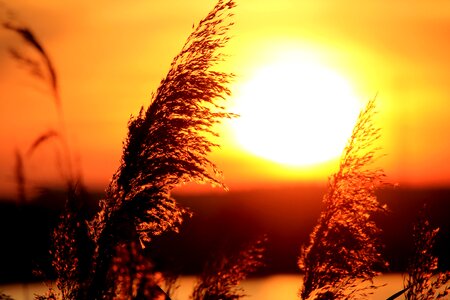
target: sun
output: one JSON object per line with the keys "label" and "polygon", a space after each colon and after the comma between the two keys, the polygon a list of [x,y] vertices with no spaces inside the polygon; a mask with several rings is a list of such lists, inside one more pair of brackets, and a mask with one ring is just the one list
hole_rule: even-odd
{"label": "sun", "polygon": [[234,133],[240,145],[246,150],[257,156],[283,164],[293,166],[308,166],[331,160],[340,155],[350,135],[358,115],[361,105],[347,80],[335,71],[305,55],[297,54],[282,55],[281,58],[256,70],[253,76],[238,89],[235,111],[240,115],[233,124]]}

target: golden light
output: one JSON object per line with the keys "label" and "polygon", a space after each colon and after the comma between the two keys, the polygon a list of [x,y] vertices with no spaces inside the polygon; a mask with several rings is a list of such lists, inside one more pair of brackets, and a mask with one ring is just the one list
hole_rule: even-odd
{"label": "golden light", "polygon": [[237,93],[235,110],[240,116],[233,124],[235,135],[238,141],[244,149],[262,158],[293,166],[307,166],[327,161],[339,156],[343,149],[351,133],[361,106],[350,85],[341,75],[305,54],[301,52],[283,54],[271,63],[259,68],[249,80],[240,87]]}

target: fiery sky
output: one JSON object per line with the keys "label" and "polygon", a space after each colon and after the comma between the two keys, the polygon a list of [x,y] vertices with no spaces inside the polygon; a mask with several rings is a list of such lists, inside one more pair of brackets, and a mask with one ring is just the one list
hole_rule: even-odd
{"label": "fiery sky", "polygon": [[[270,62],[271,58],[281,51],[308,51],[317,55],[323,65],[334,70],[347,79],[362,102],[377,95],[379,111],[377,119],[383,130],[381,145],[386,155],[379,162],[393,182],[410,185],[450,185],[450,168],[446,166],[450,158],[450,128],[448,124],[450,109],[450,2],[437,0],[432,2],[413,0],[383,1],[354,1],[245,0],[237,1],[231,42],[225,50],[230,56],[222,67],[238,75],[233,90],[250,78],[254,70]],[[23,22],[33,29],[52,57],[59,74],[64,114],[74,155],[88,185],[104,188],[117,167],[129,117],[138,112],[141,105],[148,105],[151,94],[168,70],[170,62],[180,49],[192,28],[214,5],[214,1],[200,0],[191,1],[171,0],[99,1],[14,0],[7,4]],[[14,149],[25,150],[39,134],[57,125],[56,111],[43,86],[16,65],[6,52],[9,46],[22,47],[23,43],[12,34],[0,31],[0,140],[0,194],[11,193],[14,185]],[[283,166],[258,158],[244,151],[237,143],[227,122],[222,129],[222,149],[213,153],[212,158],[224,172],[226,182],[232,189],[305,180],[325,180],[335,165],[336,161],[305,168]],[[26,171],[31,183],[56,182],[58,177],[54,154],[56,145],[48,144],[26,160]]]}

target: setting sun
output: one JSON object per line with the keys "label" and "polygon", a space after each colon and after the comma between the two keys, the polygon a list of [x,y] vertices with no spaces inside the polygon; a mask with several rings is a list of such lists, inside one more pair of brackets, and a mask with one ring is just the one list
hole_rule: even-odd
{"label": "setting sun", "polygon": [[237,139],[244,148],[255,155],[284,164],[296,166],[305,166],[324,162],[339,156],[352,130],[360,108],[360,104],[355,96],[349,83],[336,72],[305,55],[298,53],[284,55],[280,59],[257,70],[252,78],[242,86],[236,100],[237,104],[236,110],[241,116],[234,124],[234,128]]}

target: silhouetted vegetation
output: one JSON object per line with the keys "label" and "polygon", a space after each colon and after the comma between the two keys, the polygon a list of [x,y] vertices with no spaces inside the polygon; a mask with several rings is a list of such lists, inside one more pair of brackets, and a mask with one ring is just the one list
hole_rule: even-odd
{"label": "silhouetted vegetation", "polygon": [[213,125],[231,116],[218,101],[230,94],[227,85],[232,75],[210,69],[223,58],[218,52],[228,40],[226,33],[232,23],[224,23],[224,14],[234,7],[234,3],[219,1],[213,10],[198,25],[179,54],[174,58],[167,76],[161,82],[147,110],[141,109],[140,114],[129,122],[129,130],[120,166],[106,192],[106,198],[100,202],[100,211],[90,224],[90,234],[96,246],[94,254],[94,269],[88,283],[86,298],[98,299],[108,291],[113,281],[109,280],[115,248],[137,241],[143,247],[155,237],[167,231],[177,230],[187,212],[171,196],[170,192],[175,187],[188,182],[207,183],[224,187],[216,167],[206,156],[217,145],[208,140],[207,134],[217,135],[212,129]]}
{"label": "silhouetted vegetation", "polygon": [[[14,48],[10,51],[12,58],[28,69],[32,75],[44,82],[50,91],[61,123],[36,137],[24,155],[17,149],[15,171],[20,203],[26,203],[26,162],[38,148],[52,140],[57,140],[63,148],[60,170],[66,186],[66,204],[52,238],[54,246],[50,249],[58,292],[50,288],[45,295],[35,296],[38,300],[61,299],[157,299],[170,297],[176,289],[178,274],[158,269],[145,250],[157,237],[170,232],[178,232],[185,218],[191,216],[191,212],[172,197],[172,189],[188,182],[208,184],[226,189],[219,170],[207,156],[217,144],[211,141],[211,136],[217,136],[213,126],[235,115],[227,111],[223,102],[231,94],[228,86],[234,75],[213,69],[224,58],[220,51],[229,40],[228,31],[232,23],[228,21],[235,2],[219,0],[216,5],[194,29],[181,51],[173,60],[168,73],[153,95],[147,108],[142,107],[138,115],[130,119],[121,161],[94,216],[89,215],[87,192],[78,173],[74,172],[70,149],[67,139],[56,70],[46,50],[31,30],[14,20],[3,22],[4,28],[17,34],[38,54],[38,59],[30,58]],[[306,246],[302,250],[298,264],[304,275],[303,287],[300,292],[301,299],[367,299],[376,287],[371,281],[388,264],[381,255],[380,230],[373,218],[375,214],[387,211],[387,207],[379,202],[375,192],[385,184],[383,170],[372,167],[379,149],[375,145],[381,133],[374,124],[375,100],[371,100],[361,112],[341,158],[338,171],[330,177],[327,191],[323,199],[323,210]],[[245,294],[238,284],[261,265],[265,241],[260,240],[237,253],[214,256],[204,269],[191,296],[192,300],[229,300],[243,298]],[[414,252],[405,282],[405,289],[389,299],[394,299],[405,293],[405,299],[442,299],[448,295],[450,272],[439,272],[437,258],[432,252],[438,231],[424,217],[414,227]],[[0,299],[8,300],[12,298],[0,292]]]}
{"label": "silhouetted vegetation", "polygon": [[420,213],[418,221],[414,224],[413,233],[414,243],[413,252],[404,282],[405,290],[405,299],[410,300],[419,300],[446,299],[450,291],[450,271],[440,272],[439,269],[438,259],[433,252],[435,243],[439,228],[433,228],[426,216],[426,207]]}
{"label": "silhouetted vegetation", "polygon": [[[219,146],[209,140],[208,135],[218,136],[211,128],[223,119],[233,117],[220,102],[231,94],[227,86],[232,77],[231,74],[214,70],[214,66],[223,59],[219,51],[229,40],[227,32],[232,23],[225,22],[231,15],[230,11],[235,5],[233,1],[219,0],[215,7],[197,26],[186,42],[180,53],[174,58],[167,76],[162,80],[147,109],[142,108],[138,116],[130,120],[121,164],[107,190],[105,199],[100,202],[100,210],[87,227],[81,194],[82,186],[75,184],[72,174],[68,146],[66,152],[69,169],[67,205],[59,226],[55,230],[54,237],[53,263],[57,276],[57,285],[63,299],[100,299],[153,298],[162,293],[154,274],[151,261],[143,255],[142,249],[155,237],[169,231],[177,231],[188,211],[180,206],[171,196],[171,189],[187,182],[207,183],[225,188],[220,173],[207,156],[213,147]],[[42,62],[29,58],[15,50],[11,51],[13,58],[28,67],[33,75],[48,82],[59,113],[61,116],[61,100],[59,95],[57,75],[49,56],[31,30],[26,27],[8,21],[3,24],[5,28],[16,33],[39,54]],[[50,130],[35,140],[28,153],[50,138],[64,136],[55,130]],[[21,198],[24,181],[22,158],[18,154],[17,175]],[[51,299],[55,295],[52,293],[41,298]]]}
{"label": "silhouetted vegetation", "polygon": [[191,298],[194,300],[235,300],[246,296],[243,292],[242,288],[238,287],[239,283],[245,279],[249,273],[254,272],[262,263],[265,240],[259,240],[255,243],[249,245],[238,253],[232,254],[225,253],[214,258],[205,268],[198,282],[195,287]]}
{"label": "silhouetted vegetation", "polygon": [[58,153],[56,159],[58,168],[69,190],[74,184],[80,184],[81,179],[79,174],[75,174],[72,168],[72,159],[68,142],[65,123],[62,108],[62,103],[59,90],[58,77],[56,70],[52,61],[45,48],[30,28],[24,25],[15,17],[13,13],[6,8],[0,7],[7,10],[8,19],[2,22],[3,28],[14,33],[20,37],[28,48],[29,48],[38,56],[34,57],[22,53],[19,49],[13,48],[8,49],[12,58],[20,65],[27,69],[31,75],[41,81],[51,96],[56,107],[59,124],[36,137],[24,155],[18,150],[16,150],[16,180],[18,188],[18,197],[21,203],[24,203],[26,199],[26,164],[36,150],[49,141],[56,140],[59,142],[62,149],[62,153]]}
{"label": "silhouetted vegetation", "polygon": [[[351,136],[341,158],[338,171],[330,177],[328,191],[324,197],[323,202],[324,207],[317,224],[311,235],[309,245],[303,249],[299,261],[299,267],[305,274],[301,295],[301,299],[357,299],[365,296],[375,287],[369,283],[378,274],[376,270],[386,265],[380,253],[380,247],[378,241],[380,230],[372,219],[374,213],[386,211],[386,207],[378,202],[375,191],[384,184],[384,172],[371,166],[376,156],[377,149],[375,143],[379,136],[379,129],[374,125],[375,101],[371,100],[360,114]],[[361,282],[369,282],[367,286]]]}
{"label": "silhouetted vegetation", "polygon": [[[91,254],[89,250],[92,246],[87,238],[86,215],[86,191],[82,183],[80,174],[75,174],[72,168],[72,159],[68,142],[58,83],[58,76],[52,61],[43,45],[29,28],[23,25],[15,18],[11,18],[2,24],[4,28],[17,34],[24,41],[26,46],[30,48],[37,54],[37,58],[31,57],[21,53],[18,49],[10,49],[12,58],[29,70],[31,75],[43,82],[48,89],[56,107],[59,120],[59,124],[39,135],[31,144],[24,156],[20,151],[16,150],[16,180],[18,188],[18,198],[21,205],[25,204],[26,198],[26,164],[35,151],[50,141],[54,140],[58,141],[63,153],[58,152],[56,156],[56,163],[66,187],[66,209],[61,218],[61,223],[55,230],[53,236],[54,247],[50,250],[53,255],[53,266],[58,277],[57,286],[61,292],[62,299],[78,299],[76,287],[82,276],[88,272],[85,262]],[[37,296],[38,299],[56,299],[56,293],[50,288],[46,295]],[[40,274],[42,270],[35,270]]]}

